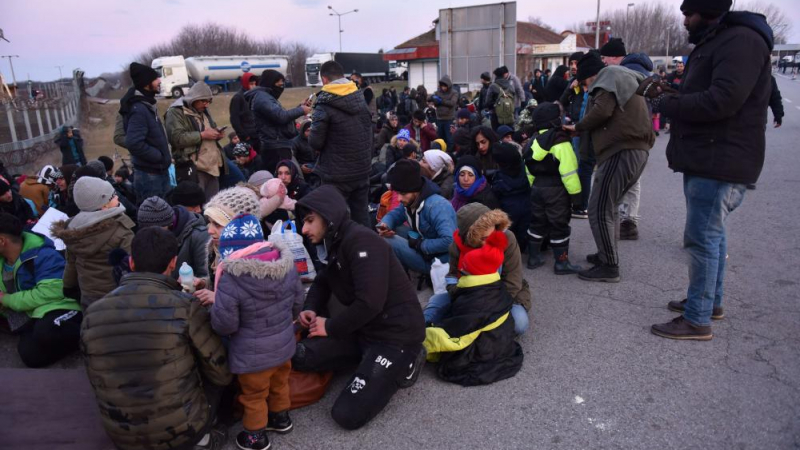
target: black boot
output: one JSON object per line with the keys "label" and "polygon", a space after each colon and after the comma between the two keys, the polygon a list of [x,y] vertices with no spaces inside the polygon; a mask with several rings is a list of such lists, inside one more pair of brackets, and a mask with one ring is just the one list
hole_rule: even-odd
{"label": "black boot", "polygon": [[528,243],[528,251],[527,268],[532,270],[537,268],[543,265],[545,261],[541,254],[541,248],[543,240],[539,239],[529,238]]}
{"label": "black boot", "polygon": [[574,274],[584,269],[579,266],[571,264],[568,253],[568,244],[567,246],[560,247],[553,246],[553,252],[555,260],[554,269],[556,275]]}
{"label": "black boot", "polygon": [[584,270],[578,273],[578,277],[582,280],[600,282],[613,282],[615,283],[620,281],[619,269],[617,265],[599,264],[587,270]]}
{"label": "black boot", "polygon": [[623,220],[620,225],[619,236],[619,240],[638,240],[639,236],[637,224],[630,220]]}
{"label": "black boot", "polygon": [[287,410],[279,412],[268,412],[268,421],[266,429],[268,431],[272,431],[281,434],[285,434],[291,432],[293,428],[293,424]]}

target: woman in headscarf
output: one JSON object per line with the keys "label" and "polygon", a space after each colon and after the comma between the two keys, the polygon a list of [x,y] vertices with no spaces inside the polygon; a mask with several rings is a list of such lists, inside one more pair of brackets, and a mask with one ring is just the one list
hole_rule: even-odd
{"label": "woman in headscarf", "polygon": [[448,154],[441,150],[429,150],[424,152],[420,163],[422,175],[434,182],[440,188],[440,195],[447,199],[451,199],[453,195],[454,177],[453,178],[454,167],[454,163],[452,159]]}
{"label": "woman in headscarf", "polygon": [[499,202],[502,210],[507,213],[512,222],[509,230],[513,232],[519,243],[521,252],[525,251],[528,238],[527,231],[530,220],[530,195],[531,187],[523,165],[523,160],[516,146],[502,141],[494,147],[494,158],[500,168],[492,180],[492,190]]}
{"label": "woman in headscarf", "polygon": [[481,163],[478,159],[470,155],[466,155],[459,159],[454,176],[454,193],[451,203],[456,212],[465,205],[471,203],[482,203],[490,209],[496,209],[500,207],[499,203],[493,193],[488,182],[483,174]]}

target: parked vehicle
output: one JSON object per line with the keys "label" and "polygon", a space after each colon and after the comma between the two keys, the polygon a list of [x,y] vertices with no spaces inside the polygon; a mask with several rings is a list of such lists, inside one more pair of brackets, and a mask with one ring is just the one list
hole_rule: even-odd
{"label": "parked vehicle", "polygon": [[307,86],[322,86],[322,81],[319,74],[320,68],[324,63],[332,60],[337,62],[342,65],[345,75],[349,75],[356,72],[360,73],[368,82],[373,83],[385,81],[391,79],[389,62],[383,60],[383,55],[379,53],[322,53],[315,54],[306,59],[306,80]]}

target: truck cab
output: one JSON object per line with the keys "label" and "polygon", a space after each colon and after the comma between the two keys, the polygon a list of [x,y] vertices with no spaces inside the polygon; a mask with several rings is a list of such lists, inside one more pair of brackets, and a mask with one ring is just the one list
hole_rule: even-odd
{"label": "truck cab", "polygon": [[306,82],[307,86],[316,87],[322,86],[322,80],[320,74],[320,69],[323,63],[333,60],[333,56],[329,53],[325,53],[323,54],[315,54],[306,59],[306,66],[305,70],[306,74]]}
{"label": "truck cab", "polygon": [[408,63],[403,61],[389,61],[389,72],[391,80],[408,80]]}
{"label": "truck cab", "polygon": [[189,86],[189,77],[183,56],[170,56],[157,58],[152,61],[151,67],[158,72],[161,82],[160,95],[167,97],[171,97],[178,98],[183,96],[185,91]]}

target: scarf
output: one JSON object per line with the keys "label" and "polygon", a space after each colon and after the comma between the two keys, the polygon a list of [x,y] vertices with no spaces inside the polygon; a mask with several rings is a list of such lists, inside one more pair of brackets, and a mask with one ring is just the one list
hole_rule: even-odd
{"label": "scarf", "polygon": [[98,223],[109,218],[116,217],[125,214],[125,207],[120,205],[119,207],[89,212],[79,212],[74,218],[69,221],[66,228],[70,230],[85,228]]}
{"label": "scarf", "polygon": [[471,200],[473,196],[484,190],[486,186],[486,180],[484,176],[478,177],[469,189],[464,189],[458,181],[458,174],[455,174],[456,179],[454,189],[454,194],[451,203],[455,211],[457,211]]}

